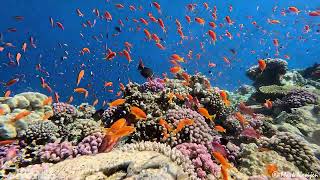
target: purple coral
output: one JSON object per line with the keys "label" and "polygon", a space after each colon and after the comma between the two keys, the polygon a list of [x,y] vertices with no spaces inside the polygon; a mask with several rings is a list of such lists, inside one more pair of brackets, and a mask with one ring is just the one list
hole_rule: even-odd
{"label": "purple coral", "polygon": [[190,119],[194,120],[194,124],[185,128],[184,129],[180,134],[180,136],[173,142],[172,146],[186,142],[191,142],[199,144],[207,144],[207,142],[211,142],[216,134],[214,130],[211,129],[205,121],[204,117],[202,116],[197,112],[187,108],[179,108],[177,109],[169,109],[167,112],[166,119],[168,123],[172,124],[176,127],[178,123],[181,119]]}
{"label": "purple coral", "polygon": [[54,116],[62,116],[68,114],[66,115],[76,116],[77,114],[77,109],[72,105],[66,103],[58,102],[60,103],[55,103],[51,106],[53,106],[53,110]]}
{"label": "purple coral", "polygon": [[159,78],[154,78],[156,79],[148,80],[148,81],[144,83],[140,86],[142,90],[142,91],[146,92],[144,91],[158,92],[164,90],[165,87],[163,83],[163,80]]}
{"label": "purple coral", "polygon": [[314,94],[308,91],[304,90],[293,90],[280,100],[279,99],[275,101],[274,102],[274,106],[279,107],[284,110],[290,110],[290,108],[296,108],[304,106],[308,104],[315,104],[317,100],[317,96]]}
{"label": "purple coral", "polygon": [[18,153],[19,149],[19,146],[15,144],[10,144],[8,145],[0,146],[0,168],[1,166],[1,165],[5,163],[6,161],[11,160],[7,158],[15,158],[10,155],[9,154],[10,151],[10,154],[14,155],[14,154]]}
{"label": "purple coral", "polygon": [[98,153],[98,149],[102,142],[103,136],[101,133],[95,133],[93,134],[88,136],[83,139],[77,146],[73,146],[72,143],[66,141],[61,143],[56,142],[54,143],[50,143],[46,145],[41,149],[40,154],[40,158],[42,162],[58,162],[65,159],[72,158],[82,155],[89,155]]}
{"label": "purple coral", "polygon": [[62,160],[75,157],[74,148],[70,142],[64,142],[60,143],[54,142],[55,143],[50,143],[46,144],[42,150],[40,152],[40,160],[43,162],[58,162]]}
{"label": "purple coral", "polygon": [[204,145],[193,143],[184,143],[176,146],[176,150],[177,148],[183,155],[188,156],[188,157],[192,162],[196,170],[198,177],[202,179],[206,179],[208,174],[216,175],[219,173],[220,169],[218,165],[214,163],[208,150]]}
{"label": "purple coral", "polygon": [[87,155],[96,154],[98,153],[98,149],[102,142],[104,136],[100,133],[95,133],[91,135],[84,138],[78,145],[76,149],[77,149],[78,156],[79,155]]}

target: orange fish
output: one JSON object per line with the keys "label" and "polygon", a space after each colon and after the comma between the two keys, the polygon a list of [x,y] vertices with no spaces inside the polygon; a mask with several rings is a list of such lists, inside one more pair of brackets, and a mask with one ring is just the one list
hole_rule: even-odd
{"label": "orange fish", "polygon": [[273,43],[275,47],[278,47],[279,45],[279,40],[277,39],[273,39]]}
{"label": "orange fish", "polygon": [[152,38],[155,42],[156,40],[156,43],[159,43],[160,42],[160,38],[155,34],[152,34]]}
{"label": "orange fish", "polygon": [[300,11],[299,10],[297,7],[292,6],[287,9],[290,9],[288,10],[297,14],[299,14]]}
{"label": "orange fish", "polygon": [[104,87],[109,87],[113,85],[113,83],[111,82],[105,82],[104,85]]}
{"label": "orange fish", "polygon": [[175,97],[174,93],[169,92],[171,93],[168,94],[169,98],[168,102],[171,104],[173,101],[174,96]]}
{"label": "orange fish", "polygon": [[159,49],[164,50],[165,50],[165,48],[162,44],[158,43],[156,43],[156,45]]}
{"label": "orange fish", "polygon": [[23,43],[22,48],[23,52],[26,52],[27,44],[28,43]]}
{"label": "orange fish", "polygon": [[124,104],[126,100],[124,99],[119,99],[115,100],[113,102],[109,103],[110,108],[111,107],[118,106]]}
{"label": "orange fish", "polygon": [[235,115],[236,119],[240,122],[241,125],[247,125],[248,123],[248,122],[240,112],[236,112]]}
{"label": "orange fish", "polygon": [[13,139],[11,140],[4,140],[0,141],[0,146],[2,146],[14,143],[15,142],[17,141]]}
{"label": "orange fish", "polygon": [[80,93],[84,93],[86,99],[87,96],[88,98],[88,91],[84,88],[76,88],[75,87],[74,92]]}
{"label": "orange fish", "polygon": [[148,26],[148,24],[147,20],[143,19],[145,18],[141,18],[139,19],[140,21],[141,22],[147,26]]}
{"label": "orange fish", "polygon": [[217,40],[216,33],[214,31],[210,30],[209,29],[208,33],[211,38],[211,40],[213,41],[214,45]]}
{"label": "orange fish", "polygon": [[116,52],[112,52],[109,48],[109,51],[107,55],[106,54],[105,59],[110,60],[111,60],[117,55]]}
{"label": "orange fish", "polygon": [[207,109],[202,107],[198,108],[198,111],[200,114],[208,119],[210,119],[212,121],[215,119],[216,115],[210,115]]}
{"label": "orange fish", "polygon": [[188,119],[184,119],[180,120],[176,128],[173,133],[176,134],[181,131],[184,127],[188,125],[189,127],[189,125],[193,125],[194,124],[194,120]]}
{"label": "orange fish", "polygon": [[0,116],[4,115],[5,113],[4,109],[0,108]]}
{"label": "orange fish", "polygon": [[120,86],[120,90],[124,91],[125,90],[125,86],[121,83],[118,85]]}
{"label": "orange fish", "polygon": [[219,132],[224,132],[225,134],[226,130],[226,129],[221,126],[217,125],[214,127],[216,131],[217,130]]}
{"label": "orange fish", "polygon": [[231,165],[229,164],[227,159],[225,159],[225,158],[220,152],[216,151],[215,151],[211,153],[213,154],[213,155],[218,162],[220,162],[221,165],[227,169],[231,168]]}
{"label": "orange fish", "polygon": [[59,100],[60,97],[57,92],[54,92],[55,103],[56,101],[58,104]]}
{"label": "orange fish", "polygon": [[174,94],[174,96],[178,98],[178,99],[183,101],[184,99],[184,97],[182,95],[178,94]]}
{"label": "orange fish", "polygon": [[5,98],[6,96],[6,98],[10,96],[11,92],[10,90],[7,90],[4,95]]}
{"label": "orange fish", "polygon": [[230,16],[226,16],[225,18],[228,24],[231,25],[234,23],[231,19]]}
{"label": "orange fish", "polygon": [[146,36],[148,39],[149,41],[151,38],[151,33],[146,29],[144,29],[144,32]]}
{"label": "orange fish", "polygon": [[124,7],[124,5],[120,4],[115,4],[115,6],[119,9],[125,8]]}
{"label": "orange fish", "polygon": [[155,6],[155,7],[158,11],[161,15],[161,8],[160,4],[156,2],[152,2],[153,6]]}
{"label": "orange fish", "polygon": [[270,99],[266,99],[266,102],[263,104],[265,108],[266,107],[267,109],[271,109],[273,104],[271,100]]}
{"label": "orange fish", "polygon": [[186,80],[188,83],[190,80],[190,76],[185,72],[184,72],[181,74],[185,81]]}
{"label": "orange fish", "polygon": [[215,63],[211,63],[209,62],[208,66],[211,67],[216,67],[216,64]]}
{"label": "orange fish", "polygon": [[23,111],[19,113],[16,115],[15,116],[15,117],[11,119],[11,123],[17,122],[16,121],[21,119],[31,114],[31,112],[26,110],[24,111]]}
{"label": "orange fish", "polygon": [[170,67],[170,72],[174,74],[175,74],[181,71],[181,67],[179,66],[175,66],[171,68]]}
{"label": "orange fish", "polygon": [[42,120],[47,120],[54,115],[50,112],[48,112],[44,114],[42,118]]}
{"label": "orange fish", "polygon": [[268,19],[268,23],[271,24],[280,24],[280,21],[278,20],[272,19]]}
{"label": "orange fish", "polygon": [[70,96],[67,102],[69,104],[71,104],[73,100],[73,96]]}
{"label": "orange fish", "polygon": [[222,166],[221,168],[221,172],[223,179],[224,180],[228,180],[229,179],[228,176],[228,172],[226,167]]}
{"label": "orange fish", "polygon": [[78,75],[77,82],[77,87],[79,85],[81,80],[83,77],[85,72],[83,71],[85,70],[81,70]]}
{"label": "orange fish", "polygon": [[164,33],[165,31],[166,33],[166,30],[163,20],[160,18],[158,18],[158,23],[162,29]]}
{"label": "orange fish", "polygon": [[127,50],[123,50],[123,52],[126,58],[129,62],[129,64],[132,60],[130,55],[128,51]]}
{"label": "orange fish", "polygon": [[99,148],[99,152],[107,152],[111,151],[114,146],[118,141],[121,138],[129,135],[135,131],[135,128],[131,126],[127,126],[126,123],[126,119],[122,118],[113,123],[111,127],[105,129],[105,134],[106,134]]}
{"label": "orange fish", "polygon": [[135,106],[131,106],[130,109],[130,113],[134,115],[135,115],[136,119],[139,119],[146,120],[147,116],[145,112],[139,108]]}
{"label": "orange fish", "polygon": [[213,28],[215,29],[217,26],[214,22],[209,22],[209,25]]}
{"label": "orange fish", "polygon": [[104,14],[104,16],[107,21],[111,21],[112,20],[112,16],[107,10]]}
{"label": "orange fish", "polygon": [[205,20],[203,18],[197,17],[196,16],[195,21],[201,25],[204,25],[205,24]]}
{"label": "orange fish", "polygon": [[258,62],[259,68],[261,71],[262,72],[266,69],[267,65],[265,61],[263,59],[259,59]]}
{"label": "orange fish", "polygon": [[16,61],[19,67],[21,56],[23,56],[19,53],[17,53],[16,56]]}
{"label": "orange fish", "polygon": [[164,127],[168,130],[169,130],[170,133],[172,130],[172,128],[162,117],[159,121],[159,125],[163,126]]}
{"label": "orange fish", "polygon": [[276,164],[268,164],[266,165],[266,169],[267,175],[268,175],[272,177],[274,174],[274,173],[278,171],[278,168]]}
{"label": "orange fish", "polygon": [[47,98],[43,101],[43,106],[47,105],[51,105],[52,103],[52,97],[51,96]]}
{"label": "orange fish", "polygon": [[220,90],[220,96],[222,100],[226,106],[230,106],[230,101],[228,100],[228,96],[226,92],[222,90],[221,92]]}
{"label": "orange fish", "polygon": [[172,60],[174,60],[180,62],[185,62],[183,57],[181,57],[177,54],[172,54],[170,58]]}
{"label": "orange fish", "polygon": [[4,49],[5,48],[0,46],[0,51],[1,53]]}
{"label": "orange fish", "polygon": [[85,48],[82,49],[82,52],[85,53],[90,53],[90,49],[85,47]]}
{"label": "orange fish", "polygon": [[56,22],[56,25],[62,30],[64,30],[64,27],[62,23],[60,22]]}
{"label": "orange fish", "polygon": [[76,10],[77,14],[79,17],[83,17],[84,15],[78,7]]}
{"label": "orange fish", "polygon": [[190,24],[191,20],[191,17],[187,15],[185,17],[188,23]]}
{"label": "orange fish", "polygon": [[93,102],[92,106],[96,106],[98,104],[99,100],[97,99]]}

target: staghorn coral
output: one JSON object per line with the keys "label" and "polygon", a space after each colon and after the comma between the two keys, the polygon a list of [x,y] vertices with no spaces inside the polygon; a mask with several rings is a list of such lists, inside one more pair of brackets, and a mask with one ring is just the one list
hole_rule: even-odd
{"label": "staghorn coral", "polygon": [[312,173],[316,174],[320,177],[320,165],[319,160],[315,157],[313,152],[311,148],[310,148],[305,140],[300,137],[299,137],[287,132],[280,132],[275,135],[269,139],[267,138],[262,138],[259,143],[260,147],[265,147],[273,150],[280,154],[280,155],[285,157],[288,161],[293,162],[300,170],[301,171],[305,173]]}
{"label": "staghorn coral", "polygon": [[304,106],[310,104],[316,104],[317,102],[317,96],[314,94],[308,91],[304,90],[293,90],[280,100],[281,99],[274,101],[274,106],[282,110],[284,110],[290,112],[291,110],[291,108],[296,108]]}
{"label": "staghorn coral", "polygon": [[257,87],[276,84],[274,85],[281,85],[280,81],[282,77],[286,72],[288,63],[285,61],[281,59],[273,59],[267,58],[269,59],[265,59],[266,64],[266,68],[262,73],[258,65],[253,66],[249,68],[246,72],[246,74],[250,79],[254,81],[253,86]]}
{"label": "staghorn coral", "polygon": [[27,143],[30,143],[34,141],[37,145],[43,145],[49,142],[53,142],[57,140],[60,136],[58,132],[59,130],[58,126],[57,126],[52,122],[48,120],[44,120],[46,121],[37,121],[29,124],[27,129],[24,130],[19,133],[19,138],[23,140]]}
{"label": "staghorn coral", "polygon": [[206,179],[209,174],[216,176],[217,176],[220,170],[219,166],[215,163],[214,163],[208,150],[204,145],[192,143],[183,143],[176,146],[175,149],[178,149],[181,153],[189,158],[194,166],[197,173],[197,176],[202,179]]}

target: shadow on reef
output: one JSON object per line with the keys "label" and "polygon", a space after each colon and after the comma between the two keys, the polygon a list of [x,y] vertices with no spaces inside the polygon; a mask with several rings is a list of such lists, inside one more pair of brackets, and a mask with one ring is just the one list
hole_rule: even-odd
{"label": "shadow on reef", "polygon": [[[320,176],[320,164],[318,158],[320,154],[319,138],[320,126],[319,121],[320,117],[318,65],[302,70],[288,70],[286,61],[279,59],[266,59],[266,69],[262,72],[257,65],[247,70],[248,77],[254,81],[253,86],[244,85],[234,92],[227,92],[211,85],[208,79],[201,74],[189,75],[185,72],[180,72],[172,79],[153,78],[142,84],[130,83],[123,88],[123,97],[112,102],[106,110],[95,110],[94,106],[84,103],[78,106],[60,102],[43,104],[50,98],[40,93],[29,92],[15,95],[14,97],[0,98],[0,107],[4,113],[0,118],[1,149],[0,158],[4,165],[4,173],[14,179],[56,178],[59,171],[59,178],[106,179],[143,178],[190,179],[218,179],[225,175],[232,179],[250,179],[271,177],[273,171],[284,172],[288,174],[307,173]],[[20,118],[16,116],[22,112],[27,115]],[[9,167],[16,167],[17,169],[9,172]]]}

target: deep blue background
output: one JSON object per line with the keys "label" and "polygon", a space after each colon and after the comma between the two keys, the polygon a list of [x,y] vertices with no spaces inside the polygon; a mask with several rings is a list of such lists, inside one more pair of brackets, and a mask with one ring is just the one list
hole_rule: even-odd
{"label": "deep blue background", "polygon": [[[92,103],[97,96],[101,104],[103,100],[109,101],[119,89],[118,82],[127,83],[129,79],[142,83],[144,80],[136,69],[140,56],[143,60],[145,65],[154,69],[155,73],[159,76],[164,72],[169,73],[170,64],[169,59],[171,54],[176,53],[186,58],[188,51],[193,50],[193,59],[182,65],[190,73],[201,72],[211,77],[213,85],[229,90],[233,90],[241,84],[250,82],[245,76],[245,69],[256,63],[258,58],[275,57],[275,49],[271,40],[278,37],[281,47],[279,57],[290,56],[289,64],[290,68],[303,68],[320,61],[319,29],[320,17],[310,17],[307,13],[320,7],[320,1],[312,1],[298,0],[292,1],[250,0],[219,1],[208,2],[210,8],[206,11],[202,4],[207,1],[157,0],[161,4],[162,14],[159,14],[149,1],[142,0],[130,1],[78,0],[61,1],[55,0],[28,0],[1,0],[0,31],[3,35],[3,41],[13,43],[17,48],[6,48],[0,55],[0,81],[5,82],[17,76],[21,78],[20,82],[9,88],[15,94],[25,91],[37,91],[47,94],[46,90],[41,88],[39,77],[44,77],[54,91],[59,93],[63,102],[72,94],[75,98],[76,103],[87,101]],[[133,46],[131,55],[133,60],[129,65],[125,57],[117,57],[112,61],[104,61],[105,45],[117,52],[122,50],[126,41],[130,42]],[[218,36],[223,36],[223,40],[218,40],[215,45],[210,43],[207,33],[210,28],[208,22],[213,21],[210,11],[217,5],[218,15],[217,25],[223,23],[224,27],[218,27],[215,31]],[[138,19],[142,17],[149,20],[147,12],[151,12],[156,18],[162,17],[168,32],[164,34],[158,24],[150,23],[147,27],[140,23],[133,23],[132,18]],[[87,87],[88,83],[93,85],[89,88],[89,98],[85,101],[82,95],[74,94],[73,90],[76,86],[76,79],[81,68],[85,70],[85,76],[79,87]],[[22,42],[28,42],[27,52],[22,54],[20,66],[5,66],[8,61],[7,54],[9,52],[14,55],[21,50]],[[163,52],[155,46],[154,41],[146,41],[143,31],[144,27],[163,39],[162,44],[167,48]],[[180,38],[176,30],[175,19],[179,19],[182,25],[184,34],[194,40],[184,40],[183,44],[179,44]],[[114,17],[112,22],[97,18],[91,11],[95,8],[99,9],[101,16],[107,9]],[[185,19],[185,15],[191,16],[192,20],[196,17],[203,17],[206,21],[205,27],[193,22],[189,25]],[[297,6],[301,11],[298,15],[287,12],[286,16],[281,16],[281,10],[288,8],[290,6]],[[63,23],[65,30],[50,27],[49,16]],[[112,37],[120,18],[125,24],[119,36]],[[103,87],[104,81],[112,81],[114,85],[114,93],[107,92]],[[39,63],[50,73],[49,78],[35,70],[35,66]],[[87,20],[93,21],[97,19],[97,23],[94,28],[83,28],[81,23]],[[197,3],[196,12],[189,12],[185,6],[189,3]],[[84,47],[88,47],[92,53],[80,57],[79,52]],[[35,38],[37,47],[36,49],[30,47],[29,41],[30,35]],[[233,26],[226,25],[225,18],[228,14],[235,23]],[[272,25],[267,23],[267,18],[280,20],[281,24]],[[213,74],[209,74],[208,62],[213,62],[217,64],[217,68],[211,68]],[[128,5],[134,5],[137,9],[141,5],[144,10],[130,11]],[[230,31],[235,39],[229,40],[225,35],[225,30]],[[101,43],[94,40],[91,36],[102,34]],[[231,60],[231,67],[227,66],[223,61],[224,56]],[[81,8],[84,17],[77,17],[76,8]],[[26,17],[23,21],[17,21],[12,17],[18,15]],[[311,26],[311,32],[305,34],[303,29],[305,25]],[[121,3],[126,7],[122,9],[115,8],[115,3]],[[16,27],[18,32],[6,32],[9,27]],[[129,31],[130,27],[136,29],[137,25],[141,26],[141,31]],[[254,20],[262,27],[259,31],[252,23]],[[205,52],[200,49],[200,41],[205,43]],[[65,55],[65,50],[69,53],[67,61],[60,58]],[[236,50],[236,56],[229,52],[231,48]],[[201,60],[196,59],[196,53],[201,53]],[[233,11],[229,13],[229,5],[233,5]],[[1,85],[0,90],[4,92],[7,88]],[[244,24],[244,28],[240,31],[239,24]],[[68,45],[61,48],[58,43]],[[80,38],[80,33],[84,34],[84,39]],[[253,49],[256,54],[250,54]],[[125,21],[127,16],[130,21]],[[235,36],[240,32],[240,37]],[[217,76],[220,71],[222,76]],[[276,11],[272,11],[276,5]],[[90,76],[91,70],[94,75]],[[85,67],[80,66],[85,63]]]}

